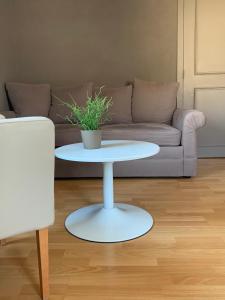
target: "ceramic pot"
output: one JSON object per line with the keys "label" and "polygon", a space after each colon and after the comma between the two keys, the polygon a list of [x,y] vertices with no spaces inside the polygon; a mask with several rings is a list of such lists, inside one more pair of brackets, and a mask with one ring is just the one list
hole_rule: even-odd
{"label": "ceramic pot", "polygon": [[101,148],[101,130],[81,130],[81,135],[83,144],[85,149],[96,149]]}

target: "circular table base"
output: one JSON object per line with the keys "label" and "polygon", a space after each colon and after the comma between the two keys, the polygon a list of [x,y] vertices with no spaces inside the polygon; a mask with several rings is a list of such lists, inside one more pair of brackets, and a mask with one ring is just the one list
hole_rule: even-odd
{"label": "circular table base", "polygon": [[81,208],[73,212],[66,218],[65,225],[68,231],[73,235],[79,238],[90,241],[110,243],[111,242],[118,242],[130,240],[138,237],[149,231],[153,225],[153,220],[150,214],[145,210],[135,206],[121,203],[116,203],[114,208],[110,209],[105,209],[102,204],[96,204]]}

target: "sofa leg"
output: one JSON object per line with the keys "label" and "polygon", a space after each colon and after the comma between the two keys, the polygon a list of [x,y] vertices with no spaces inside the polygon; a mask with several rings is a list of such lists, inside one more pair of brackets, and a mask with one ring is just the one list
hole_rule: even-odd
{"label": "sofa leg", "polygon": [[193,177],[190,176],[183,176],[183,178],[189,179]]}

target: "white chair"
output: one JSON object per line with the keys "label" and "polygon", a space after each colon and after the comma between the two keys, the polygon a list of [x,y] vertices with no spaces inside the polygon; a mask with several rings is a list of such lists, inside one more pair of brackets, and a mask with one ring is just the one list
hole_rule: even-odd
{"label": "white chair", "polygon": [[54,134],[54,125],[49,119],[41,117],[32,117],[8,119],[4,119],[0,116],[0,240],[3,240],[14,235],[31,231],[36,230],[37,243],[38,247],[39,267],[41,290],[43,300],[48,299],[49,290],[48,283],[48,226],[52,225],[54,221],[54,143],[55,139]]}

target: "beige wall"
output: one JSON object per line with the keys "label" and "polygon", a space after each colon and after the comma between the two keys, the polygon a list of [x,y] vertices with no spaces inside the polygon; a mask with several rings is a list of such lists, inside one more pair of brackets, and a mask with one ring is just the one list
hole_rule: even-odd
{"label": "beige wall", "polygon": [[177,37],[177,0],[46,0],[14,0],[14,11],[17,16],[14,20],[14,35],[16,44],[14,54],[13,79],[18,81],[49,82],[56,84],[81,83],[88,80],[93,80],[97,83],[117,86],[136,77],[145,79],[167,81],[176,79]]}
{"label": "beige wall", "polygon": [[10,0],[6,1],[0,0],[0,110],[8,107],[7,106],[6,102],[7,103],[4,89],[4,85],[5,81],[10,80],[14,77],[11,77],[13,73],[13,35],[12,37],[13,29],[13,25],[11,22],[11,18],[13,14],[12,5],[12,1]]}

